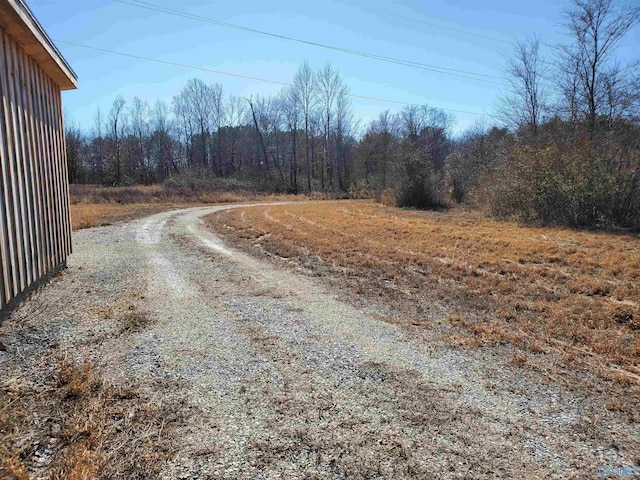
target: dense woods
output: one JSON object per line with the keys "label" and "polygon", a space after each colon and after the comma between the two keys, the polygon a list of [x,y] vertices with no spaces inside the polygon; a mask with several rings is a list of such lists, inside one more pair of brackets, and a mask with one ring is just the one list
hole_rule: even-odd
{"label": "dense woods", "polygon": [[495,121],[482,120],[463,134],[452,136],[453,115],[426,105],[409,105],[396,112],[386,110],[366,125],[355,117],[347,84],[330,62],[315,70],[307,61],[300,66],[291,83],[276,95],[241,98],[226,94],[220,84],[208,84],[196,77],[188,82],[170,104],[117,97],[108,112],[97,111],[90,130],[67,124],[67,142],[70,182],[112,185],[149,184],[166,182],[176,188],[195,189],[216,186],[295,193],[319,190],[357,195],[361,190],[383,193],[403,207],[438,208],[457,202],[488,210],[495,215],[581,227],[592,226],[640,229],[640,74],[638,63],[622,64],[615,55],[618,43],[640,20],[640,9],[614,0],[574,0],[562,21],[568,43],[554,46],[546,58],[539,38],[533,36],[517,43],[506,61],[505,76],[510,86],[496,103]]}

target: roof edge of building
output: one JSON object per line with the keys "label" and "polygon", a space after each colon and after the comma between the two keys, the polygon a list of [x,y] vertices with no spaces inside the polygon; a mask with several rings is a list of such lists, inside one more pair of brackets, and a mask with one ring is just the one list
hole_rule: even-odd
{"label": "roof edge of building", "polygon": [[68,90],[77,88],[77,76],[26,4],[23,0],[0,0],[0,27],[20,44],[27,54],[33,58],[50,77],[54,80],[61,90]]}

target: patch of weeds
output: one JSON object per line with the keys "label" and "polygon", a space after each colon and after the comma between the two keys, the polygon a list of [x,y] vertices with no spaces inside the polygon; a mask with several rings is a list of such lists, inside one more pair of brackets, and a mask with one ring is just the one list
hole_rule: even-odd
{"label": "patch of weeds", "polygon": [[509,361],[512,365],[516,366],[521,368],[526,366],[530,363],[529,362],[526,355],[524,353],[520,352],[514,352],[511,357]]}
{"label": "patch of weeds", "polygon": [[16,378],[4,379],[0,385],[0,478],[19,480],[34,478],[49,480],[80,480],[130,478],[157,478],[166,462],[174,454],[170,435],[172,428],[182,422],[181,406],[177,404],[163,404],[143,399],[135,388],[110,385],[101,380],[90,363],[73,364],[66,356],[55,362],[49,361],[47,371],[35,371],[33,366]]}
{"label": "patch of weeds", "polygon": [[119,329],[119,334],[130,333],[136,333],[142,331],[152,323],[152,319],[148,313],[138,311],[134,308],[130,308],[130,310],[125,313],[120,320]]}
{"label": "patch of weeds", "polygon": [[481,346],[483,342],[480,338],[471,335],[465,334],[448,334],[444,337],[447,345],[456,348],[466,348],[470,347],[473,348]]}

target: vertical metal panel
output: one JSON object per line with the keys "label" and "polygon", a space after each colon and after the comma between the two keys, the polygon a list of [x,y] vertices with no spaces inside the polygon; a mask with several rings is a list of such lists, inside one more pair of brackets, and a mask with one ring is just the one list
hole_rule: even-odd
{"label": "vertical metal panel", "polygon": [[68,180],[60,88],[40,67],[36,61],[27,55],[16,41],[0,28],[0,186],[2,190],[0,197],[0,277],[2,281],[0,292],[0,308],[5,307],[10,301],[52,270],[64,263],[71,250],[71,237]]}
{"label": "vertical metal panel", "polygon": [[49,236],[48,241],[51,246],[51,252],[49,258],[47,258],[47,269],[51,268],[55,262],[55,257],[58,250],[55,220],[55,191],[53,187],[51,165],[53,161],[51,149],[51,135],[48,123],[49,121],[46,112],[46,94],[43,88],[44,84],[44,74],[37,67],[36,74],[38,87],[37,96],[37,105],[39,117],[41,119],[42,143],[43,150],[41,162],[44,168],[44,179],[46,196],[48,200],[47,217],[47,222],[49,226]]}
{"label": "vertical metal panel", "polygon": [[63,114],[61,106],[61,93],[53,80],[49,79],[49,83],[50,99],[52,111],[52,124],[55,132],[54,139],[55,139],[56,165],[59,188],[59,197],[60,201],[59,206],[60,221],[61,253],[65,258],[70,252],[70,243],[69,239],[70,221],[67,166],[66,157],[65,138],[63,124]]}
{"label": "vertical metal panel", "polygon": [[27,286],[31,284],[38,278],[35,271],[34,265],[36,257],[36,251],[34,238],[33,197],[31,182],[31,167],[32,159],[29,147],[30,131],[27,127],[26,122],[28,114],[25,110],[23,95],[25,87],[21,66],[28,58],[17,44],[13,42],[11,55],[15,97],[15,104],[17,128],[19,138],[17,147],[19,162],[18,161],[19,180],[21,191],[21,195],[23,222],[23,231],[25,247],[25,265]]}
{"label": "vertical metal panel", "polygon": [[42,248],[39,233],[41,222],[37,221],[40,198],[36,187],[37,167],[37,158],[33,132],[33,108],[31,102],[31,85],[28,71],[29,57],[23,55],[19,63],[18,67],[20,71],[20,81],[22,88],[22,102],[23,124],[24,128],[29,134],[25,136],[26,172],[29,195],[31,221],[30,219],[32,248],[33,253],[32,272],[34,278],[40,278],[44,273],[41,268],[41,250]]}
{"label": "vertical metal panel", "polygon": [[56,133],[53,124],[50,100],[51,101],[48,81],[47,77],[41,71],[41,86],[43,97],[42,105],[44,110],[45,128],[47,135],[47,151],[46,159],[49,171],[49,178],[52,203],[51,216],[54,246],[54,254],[51,260],[51,268],[61,262],[62,243],[59,219],[60,215],[60,191],[57,173],[57,159],[55,145],[55,137]]}
{"label": "vertical metal panel", "polygon": [[9,241],[12,237],[12,225],[10,221],[11,201],[9,189],[9,169],[7,130],[4,112],[5,112],[4,101],[5,96],[3,56],[3,31],[0,27],[0,75],[0,109],[0,183],[2,190],[0,193],[0,258],[2,262],[2,287],[0,297],[0,308],[6,304],[13,295],[13,286],[16,282],[15,272],[12,267],[11,256],[12,243]]}
{"label": "vertical metal panel", "polygon": [[19,220],[20,209],[16,168],[15,149],[16,137],[15,120],[12,114],[13,107],[12,103],[13,95],[10,79],[12,74],[7,56],[11,39],[4,34],[0,42],[0,64],[3,72],[0,78],[3,89],[3,113],[5,125],[5,136],[7,156],[7,184],[4,185],[8,199],[7,208],[8,206],[7,218],[9,227],[9,252],[13,273],[13,282],[11,286],[11,297],[15,296],[25,288],[24,279],[24,258],[22,233]]}
{"label": "vertical metal panel", "polygon": [[62,96],[60,91],[55,89],[53,93],[56,107],[56,117],[58,121],[58,134],[60,154],[60,159],[59,163],[62,171],[61,176],[63,189],[62,192],[63,203],[62,207],[63,217],[63,237],[65,238],[64,247],[67,256],[72,253],[72,242],[70,202],[69,179],[64,121],[64,117],[62,105]]}
{"label": "vertical metal panel", "polygon": [[49,182],[49,171],[46,160],[48,155],[47,139],[45,125],[45,120],[42,107],[42,93],[40,73],[38,66],[33,61],[31,67],[35,85],[33,93],[34,99],[34,114],[36,121],[36,129],[34,133],[39,148],[40,182],[40,190],[43,201],[41,216],[42,222],[45,247],[45,257],[43,261],[46,271],[51,268],[50,262],[52,261],[55,249],[51,210],[52,210],[52,197]]}
{"label": "vertical metal panel", "polygon": [[[42,203],[42,199],[39,186],[40,170],[38,148],[38,142],[36,136],[33,95],[33,78],[31,68],[32,59],[26,57],[24,62],[21,63],[22,74],[24,81],[24,101],[26,106],[25,111],[25,121],[31,134],[28,139],[28,143],[30,162],[30,186],[33,197],[33,219],[41,219]],[[35,274],[36,278],[40,278],[47,272],[43,260],[44,256],[43,254],[44,244],[42,232],[44,222],[34,220],[33,224],[34,232],[33,231],[36,250],[36,260],[34,264]]]}

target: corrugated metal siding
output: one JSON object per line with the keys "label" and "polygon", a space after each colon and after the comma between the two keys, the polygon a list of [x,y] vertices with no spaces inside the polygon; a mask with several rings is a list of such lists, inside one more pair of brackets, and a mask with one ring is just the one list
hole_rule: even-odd
{"label": "corrugated metal siding", "polygon": [[47,76],[33,59],[26,55],[20,46],[0,28],[0,149],[1,171],[0,220],[0,264],[2,283],[0,294],[0,308],[5,307],[10,301],[52,270],[64,263],[71,252],[71,235],[65,143],[60,90],[51,78]]}

